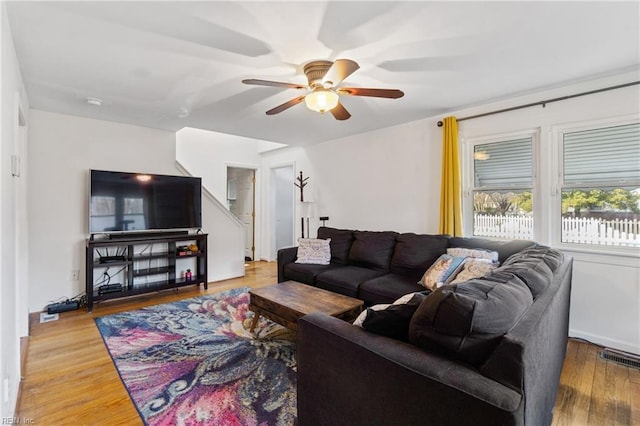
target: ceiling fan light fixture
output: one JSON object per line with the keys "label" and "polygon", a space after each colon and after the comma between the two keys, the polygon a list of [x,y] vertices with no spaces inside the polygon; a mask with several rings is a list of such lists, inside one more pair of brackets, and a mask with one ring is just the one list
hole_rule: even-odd
{"label": "ceiling fan light fixture", "polygon": [[314,111],[318,112],[323,113],[332,109],[336,107],[339,101],[339,95],[331,90],[321,89],[317,89],[305,96],[305,103],[308,108]]}

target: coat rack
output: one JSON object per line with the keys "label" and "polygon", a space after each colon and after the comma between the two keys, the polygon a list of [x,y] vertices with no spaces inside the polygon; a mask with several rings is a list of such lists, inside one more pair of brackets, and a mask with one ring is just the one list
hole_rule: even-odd
{"label": "coat rack", "polygon": [[[302,206],[304,206],[304,192],[304,188],[308,183],[309,177],[303,177],[303,173],[304,172],[300,171],[299,175],[300,176],[296,178],[297,182],[293,184],[300,189],[300,201]],[[301,235],[303,239],[305,236],[305,225],[304,216],[301,211]],[[307,213],[307,231],[309,227],[309,218]]]}

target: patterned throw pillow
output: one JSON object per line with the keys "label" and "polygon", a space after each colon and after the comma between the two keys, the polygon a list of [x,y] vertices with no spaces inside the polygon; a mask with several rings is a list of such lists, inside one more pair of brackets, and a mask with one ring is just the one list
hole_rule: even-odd
{"label": "patterned throw pillow", "polygon": [[493,269],[497,268],[498,264],[494,263],[487,259],[471,258],[467,258],[463,265],[463,269],[456,275],[454,279],[449,282],[449,284],[453,284],[463,282],[475,278],[480,278],[485,276]]}
{"label": "patterned throw pillow", "polygon": [[466,258],[462,257],[452,256],[448,254],[442,254],[431,266],[425,273],[418,283],[419,284],[433,291],[442,286],[447,284],[453,279],[463,267]]}
{"label": "patterned throw pillow", "polygon": [[305,264],[329,265],[331,260],[330,243],[331,239],[316,239],[298,238],[298,249],[296,263]]}

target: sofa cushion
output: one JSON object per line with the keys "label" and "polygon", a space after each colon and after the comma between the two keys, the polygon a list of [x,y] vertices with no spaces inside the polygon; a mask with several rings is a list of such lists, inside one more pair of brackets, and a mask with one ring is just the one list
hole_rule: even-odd
{"label": "sofa cushion", "polygon": [[410,342],[425,349],[438,350],[475,366],[480,366],[488,357],[502,336],[512,328],[533,302],[532,295],[524,282],[513,274],[505,274],[495,279],[476,279],[463,283],[444,286],[430,294],[421,304],[411,319],[409,333]]}
{"label": "sofa cushion", "polygon": [[359,285],[363,282],[370,279],[384,274],[383,272],[355,266],[341,266],[334,269],[331,269],[316,276],[315,286],[352,297],[357,297],[359,289]]}
{"label": "sofa cushion", "polygon": [[364,310],[358,317],[353,324],[361,327],[368,331],[404,341],[408,340],[408,333],[410,321],[414,313],[420,304],[427,296],[428,291],[407,294],[394,301],[393,304],[380,304],[372,306]]}
{"label": "sofa cushion", "polygon": [[292,262],[284,265],[283,269],[286,280],[293,280],[307,284],[314,285],[315,283],[316,276],[320,274],[336,267],[336,265],[330,265],[302,264]]}
{"label": "sofa cushion", "polygon": [[503,266],[514,264],[524,261],[529,261],[532,259],[538,259],[544,261],[550,269],[551,271],[555,271],[560,266],[564,260],[564,256],[562,252],[542,245],[535,245],[525,249],[510,256],[503,264]]}
{"label": "sofa cushion", "polygon": [[499,271],[511,273],[517,276],[527,284],[533,296],[534,300],[547,288],[553,278],[553,273],[562,262],[564,257],[562,253],[549,247],[539,246],[534,246],[513,255],[507,259]]}
{"label": "sofa cushion", "polygon": [[353,241],[353,231],[326,227],[318,227],[317,236],[320,239],[330,239],[331,263],[343,265],[347,265],[349,252]]}
{"label": "sofa cushion", "polygon": [[474,238],[452,237],[449,240],[449,247],[478,248],[497,251],[499,255],[498,261],[501,263],[505,261],[508,257],[528,247],[535,245],[534,242],[527,240],[509,240],[505,241],[495,240],[489,240],[481,238]]}
{"label": "sofa cushion", "polygon": [[330,248],[331,239],[298,238],[298,247],[296,263],[310,264],[329,265],[331,257]]}
{"label": "sofa cushion", "polygon": [[435,261],[439,256],[445,253],[448,246],[449,237],[442,235],[418,235],[414,233],[404,233],[397,236],[396,243],[391,261],[390,272],[413,277],[415,281],[419,280],[422,275]]}
{"label": "sofa cushion", "polygon": [[354,240],[349,253],[349,265],[362,267],[384,272],[388,272],[398,233],[390,231],[377,232],[373,231],[354,231]]}
{"label": "sofa cushion", "polygon": [[553,277],[553,273],[547,265],[542,260],[536,261],[532,260],[528,262],[522,262],[510,265],[500,268],[499,272],[508,273],[518,276],[528,287],[532,295],[534,300],[548,287]]}
{"label": "sofa cushion", "polygon": [[420,286],[414,278],[409,276],[391,273],[375,278],[366,281],[360,284],[359,289],[358,298],[364,301],[365,305],[370,305],[391,303],[398,298],[406,294],[416,292],[425,291],[424,287]]}

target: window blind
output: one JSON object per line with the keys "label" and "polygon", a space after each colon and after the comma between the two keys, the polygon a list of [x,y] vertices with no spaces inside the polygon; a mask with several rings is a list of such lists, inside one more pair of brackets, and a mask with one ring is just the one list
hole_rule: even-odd
{"label": "window blind", "polygon": [[532,137],[526,137],[512,140],[482,144],[474,146],[474,179],[476,188],[530,187],[533,183],[533,160]]}
{"label": "window blind", "polygon": [[564,181],[566,185],[598,182],[599,183],[640,182],[640,123],[589,130],[564,134],[563,143],[563,163]]}

